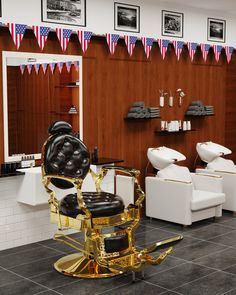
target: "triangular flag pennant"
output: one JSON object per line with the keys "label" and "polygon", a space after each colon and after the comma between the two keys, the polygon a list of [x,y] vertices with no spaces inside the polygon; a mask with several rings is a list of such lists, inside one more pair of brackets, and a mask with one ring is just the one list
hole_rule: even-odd
{"label": "triangular flag pennant", "polygon": [[72,30],[70,29],[56,28],[56,31],[58,39],[61,45],[62,50],[65,51],[69,42],[70,37],[72,33]]}
{"label": "triangular flag pennant", "polygon": [[53,63],[49,63],[49,67],[53,75],[54,71],[56,64],[54,61]]}
{"label": "triangular flag pennant", "polygon": [[51,29],[50,27],[38,26],[32,26],[32,28],[34,32],[36,38],[38,42],[40,49],[43,50],[48,37],[48,35]]}
{"label": "triangular flag pennant", "polygon": [[77,72],[79,69],[79,61],[73,61],[73,63]]}
{"label": "triangular flag pennant", "polygon": [[24,71],[26,66],[24,65],[20,65],[20,69],[22,76],[24,73]]}
{"label": "triangular flag pennant", "polygon": [[78,36],[83,52],[85,53],[88,47],[88,45],[92,36],[92,32],[86,31],[77,31]]}
{"label": "triangular flag pennant", "polygon": [[193,61],[195,53],[196,53],[197,48],[198,44],[194,42],[187,42],[187,46],[188,48],[189,54],[191,61]]}
{"label": "triangular flag pennant", "polygon": [[106,38],[109,49],[111,54],[114,54],[117,43],[120,37],[118,34],[114,34],[106,33]]}
{"label": "triangular flag pennant", "polygon": [[228,63],[230,63],[233,51],[234,51],[234,47],[230,46],[225,46],[225,50],[227,58]]}
{"label": "triangular flag pennant", "polygon": [[201,44],[200,47],[201,45],[201,49],[204,61],[208,60],[207,59],[207,55],[208,57],[209,50],[211,46],[208,44]]}
{"label": "triangular flag pennant", "polygon": [[34,64],[34,66],[36,74],[38,74],[39,73],[40,65],[41,64]]}
{"label": "triangular flag pennant", "polygon": [[19,49],[20,45],[22,40],[27,27],[26,25],[20,24],[8,23],[8,27],[11,34],[14,42],[16,46],[17,49]]}
{"label": "triangular flag pennant", "polygon": [[150,52],[151,51],[154,40],[153,38],[143,37],[141,37],[141,38],[144,48],[146,55],[147,58],[149,58]]}
{"label": "triangular flag pennant", "polygon": [[184,42],[182,41],[172,41],[175,51],[177,59],[178,61],[180,58],[180,57],[184,44]]}
{"label": "triangular flag pennant", "polygon": [[29,74],[31,74],[32,69],[33,65],[31,64],[27,64],[27,69]]}
{"label": "triangular flag pennant", "polygon": [[214,55],[215,53],[215,58],[218,63],[219,60],[219,56],[220,58],[221,51],[223,47],[220,45],[213,45]]}
{"label": "triangular flag pennant", "polygon": [[132,56],[133,52],[137,39],[137,37],[135,36],[129,36],[125,35],[124,37],[125,43],[126,44],[129,55]]}
{"label": "triangular flag pennant", "polygon": [[66,63],[66,67],[69,74],[71,68],[72,62],[71,61],[67,61]]}
{"label": "triangular flag pennant", "polygon": [[58,62],[57,65],[59,71],[61,74],[64,64],[64,62]]}
{"label": "triangular flag pennant", "polygon": [[47,68],[48,64],[47,63],[42,63],[41,65],[44,73],[45,75]]}
{"label": "triangular flag pennant", "polygon": [[159,46],[162,57],[164,60],[168,47],[168,46],[170,42],[169,40],[164,39],[160,39],[158,40],[159,42]]}

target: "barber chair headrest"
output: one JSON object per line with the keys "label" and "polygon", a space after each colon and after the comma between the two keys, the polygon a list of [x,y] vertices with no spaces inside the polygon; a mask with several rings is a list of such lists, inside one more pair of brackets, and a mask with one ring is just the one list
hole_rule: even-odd
{"label": "barber chair headrest", "polygon": [[232,152],[231,150],[219,144],[214,143],[210,141],[209,142],[197,143],[196,148],[196,149],[201,160],[207,163],[209,163],[216,159],[217,158],[222,156],[225,155],[231,154]]}
{"label": "barber chair headrest", "polygon": [[[45,173],[48,174],[72,178],[80,178],[84,179],[89,171],[90,165],[90,156],[89,152],[87,148],[81,140],[72,134],[72,128],[70,124],[66,122],[62,121],[55,121],[49,128],[49,132],[51,136],[48,140],[45,146],[44,155],[44,163]],[[73,187],[72,183],[62,179],[53,178],[52,182],[56,187],[63,188],[68,188]]]}
{"label": "barber chair headrest", "polygon": [[177,151],[166,147],[164,146],[156,148],[149,148],[147,152],[147,156],[150,162],[153,166],[154,168],[159,170],[163,169],[169,165],[174,163],[177,162],[185,160],[186,158],[184,155]]}

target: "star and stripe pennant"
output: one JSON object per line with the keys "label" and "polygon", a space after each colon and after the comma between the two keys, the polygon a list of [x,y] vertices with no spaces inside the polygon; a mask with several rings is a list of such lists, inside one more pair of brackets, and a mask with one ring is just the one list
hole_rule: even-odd
{"label": "star and stripe pennant", "polygon": [[85,53],[88,47],[88,45],[92,36],[93,33],[89,31],[77,31],[78,36],[83,52]]}
{"label": "star and stripe pennant", "polygon": [[79,61],[73,61],[74,66],[76,71],[80,70],[79,69]]}
{"label": "star and stripe pennant", "polygon": [[210,44],[201,44],[200,47],[201,45],[201,49],[204,61],[208,60],[207,59],[207,55],[208,57],[209,50],[211,46]]}
{"label": "star and stripe pennant", "polygon": [[26,66],[22,64],[20,65],[20,69],[22,76],[24,73],[24,71]]}
{"label": "star and stripe pennant", "polygon": [[159,46],[162,57],[164,60],[168,47],[168,46],[170,42],[169,40],[165,39],[159,39]]}
{"label": "star and stripe pennant", "polygon": [[189,54],[191,61],[193,61],[198,45],[198,43],[194,42],[187,42],[187,46],[188,48]]}
{"label": "star and stripe pennant", "polygon": [[142,42],[145,52],[147,59],[149,58],[150,52],[152,48],[154,40],[154,38],[142,37],[141,38]]}
{"label": "star and stripe pennant", "polygon": [[225,51],[228,63],[230,63],[233,51],[234,51],[234,47],[230,46],[225,46]]}
{"label": "star and stripe pennant", "polygon": [[127,49],[130,56],[132,56],[134,48],[135,48],[136,40],[137,42],[137,37],[135,36],[129,36],[125,35],[124,38]]}
{"label": "star and stripe pennant", "polygon": [[60,43],[61,47],[63,51],[66,51],[68,43],[69,43],[70,37],[72,33],[72,30],[70,29],[56,28],[56,31],[58,39]]}
{"label": "star and stripe pennant", "polygon": [[118,34],[113,34],[107,33],[105,34],[108,46],[111,54],[114,54],[116,46],[117,46],[118,41],[120,37]]}
{"label": "star and stripe pennant", "polygon": [[38,26],[32,26],[32,28],[34,32],[36,38],[38,42],[40,49],[43,50],[48,37],[49,33],[51,30],[51,28],[50,27]]}
{"label": "star and stripe pennant", "polygon": [[40,64],[34,64],[34,68],[37,75],[38,74],[40,69]]}
{"label": "star and stripe pennant", "polygon": [[183,41],[172,41],[175,51],[177,59],[178,61],[180,58],[180,56],[183,49],[184,43]]}
{"label": "star and stripe pennant", "polygon": [[12,37],[17,49],[19,49],[20,45],[26,30],[27,26],[23,24],[19,24],[9,23],[7,24],[10,32],[12,36]]}
{"label": "star and stripe pennant", "polygon": [[214,55],[215,53],[215,58],[218,63],[219,60],[219,56],[220,58],[221,51],[223,47],[220,45],[213,45],[212,48],[213,46]]}

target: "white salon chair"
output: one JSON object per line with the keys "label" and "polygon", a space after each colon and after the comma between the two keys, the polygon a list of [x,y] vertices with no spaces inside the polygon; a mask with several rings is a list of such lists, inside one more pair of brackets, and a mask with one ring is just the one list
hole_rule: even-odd
{"label": "white salon chair", "polygon": [[202,161],[206,163],[205,169],[196,169],[197,173],[209,173],[215,175],[219,175],[223,177],[223,191],[226,196],[226,200],[223,205],[223,209],[232,211],[236,213],[236,167],[233,161],[228,159],[224,159],[223,156],[233,153],[231,150],[221,145],[211,142],[204,142],[202,143],[197,143],[196,147],[198,154]]}
{"label": "white salon chair", "polygon": [[184,155],[172,149],[165,147],[161,147],[157,148],[149,148],[147,154],[149,160],[155,169],[159,170],[156,176],[146,177],[145,181],[146,189],[146,216],[164,220],[184,225],[191,225],[193,222],[212,217],[218,217],[222,216],[222,205],[225,201],[225,195],[223,192],[222,177],[216,175],[212,176],[201,174],[191,173],[187,167],[179,166],[173,163],[175,163],[186,159]]}

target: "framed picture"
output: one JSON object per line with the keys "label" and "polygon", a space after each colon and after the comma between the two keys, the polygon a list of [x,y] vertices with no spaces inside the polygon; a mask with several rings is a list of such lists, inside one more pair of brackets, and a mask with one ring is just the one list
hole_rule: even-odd
{"label": "framed picture", "polygon": [[139,32],[140,30],[140,8],[141,7],[132,5],[114,2],[114,29],[117,30],[122,31]]}
{"label": "framed picture", "polygon": [[162,35],[165,36],[170,36],[183,38],[183,25],[184,17],[183,13],[178,12],[174,12],[170,11],[162,10]]}
{"label": "framed picture", "polygon": [[57,23],[69,25],[84,26],[86,25],[86,0],[41,0],[42,10],[42,21],[45,22]]}
{"label": "framed picture", "polygon": [[208,18],[207,27],[207,40],[210,41],[225,42],[226,22],[225,20],[216,19],[212,18]]}
{"label": "framed picture", "polygon": [[2,17],[2,1],[0,0],[0,17]]}

